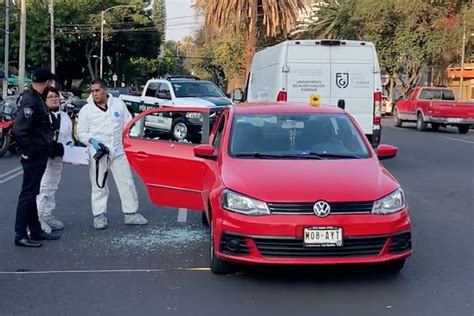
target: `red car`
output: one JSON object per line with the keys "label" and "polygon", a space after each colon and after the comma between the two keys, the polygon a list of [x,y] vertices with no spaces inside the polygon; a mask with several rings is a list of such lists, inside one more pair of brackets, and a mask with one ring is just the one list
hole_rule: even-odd
{"label": "red car", "polygon": [[[322,106],[316,107],[284,103],[234,105],[224,108],[210,133],[208,128],[214,120],[209,109],[190,108],[174,109],[167,108],[151,110],[138,115],[126,128],[124,134],[125,150],[132,167],[145,183],[152,202],[157,205],[203,211],[210,226],[211,271],[215,273],[228,273],[233,264],[346,264],[379,263],[391,272],[397,272],[403,268],[406,258],[411,255],[411,224],[404,193],[396,179],[382,166],[379,160],[396,157],[397,147],[381,144],[375,152],[354,119],[341,108]],[[180,115],[201,122],[200,144],[185,142],[172,142],[153,128],[157,123],[166,124]]]}

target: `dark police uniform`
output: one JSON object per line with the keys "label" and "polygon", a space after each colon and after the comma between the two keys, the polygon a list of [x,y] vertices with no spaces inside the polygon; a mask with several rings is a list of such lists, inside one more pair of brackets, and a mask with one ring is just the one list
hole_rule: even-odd
{"label": "dark police uniform", "polygon": [[40,239],[35,237],[40,236],[43,232],[39,221],[36,201],[36,197],[39,193],[41,180],[46,168],[52,145],[54,136],[54,131],[52,125],[51,114],[45,104],[45,98],[33,89],[28,89],[23,94],[20,100],[20,107],[13,126],[13,135],[16,140],[22,155],[26,156],[30,159],[21,158],[21,162],[23,169],[23,182],[17,208],[15,228],[15,242],[24,239],[28,239],[27,228],[30,229],[31,239]]}

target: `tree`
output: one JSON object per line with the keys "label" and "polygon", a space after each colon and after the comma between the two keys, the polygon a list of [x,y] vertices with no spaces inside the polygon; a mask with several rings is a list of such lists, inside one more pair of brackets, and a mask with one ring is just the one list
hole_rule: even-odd
{"label": "tree", "polygon": [[305,9],[303,0],[253,0],[245,1],[231,0],[227,1],[215,0],[194,0],[196,7],[204,12],[205,18],[205,25],[219,28],[220,29],[231,29],[238,31],[244,30],[245,36],[245,71],[249,69],[253,56],[256,50],[259,36],[264,36],[273,37],[283,33],[285,37],[296,21],[300,11]]}
{"label": "tree", "polygon": [[354,1],[348,1],[340,2],[336,0],[325,2],[319,2],[313,5],[309,11],[308,17],[299,22],[292,33],[292,37],[301,39],[308,38],[342,39],[355,39],[357,35],[353,23],[350,21],[353,14],[354,6]]}

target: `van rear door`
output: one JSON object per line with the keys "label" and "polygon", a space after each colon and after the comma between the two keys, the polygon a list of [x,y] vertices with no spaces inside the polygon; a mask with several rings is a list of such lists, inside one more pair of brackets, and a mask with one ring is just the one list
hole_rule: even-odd
{"label": "van rear door", "polygon": [[374,93],[376,90],[375,75],[379,75],[376,63],[377,58],[373,46],[368,46],[349,42],[349,45],[330,46],[331,56],[331,96],[329,102],[330,104],[337,105],[338,100],[343,99],[345,100],[346,109],[356,120],[362,128],[365,134],[373,134],[374,98]]}
{"label": "van rear door", "polygon": [[310,42],[303,41],[297,44],[299,42],[289,42],[287,49],[287,64],[288,68],[286,85],[287,89],[288,101],[296,102],[309,103],[309,95],[316,94],[320,95],[322,104],[328,104],[331,94],[331,87],[330,80],[331,74],[330,51],[329,47],[317,45],[312,41]]}

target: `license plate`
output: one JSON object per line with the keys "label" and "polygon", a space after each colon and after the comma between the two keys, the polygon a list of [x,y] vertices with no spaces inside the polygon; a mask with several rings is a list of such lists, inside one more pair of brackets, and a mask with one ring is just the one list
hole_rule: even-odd
{"label": "license plate", "polygon": [[311,228],[304,228],[304,244],[307,246],[332,247],[343,247],[343,241],[342,228],[328,227],[313,227]]}

